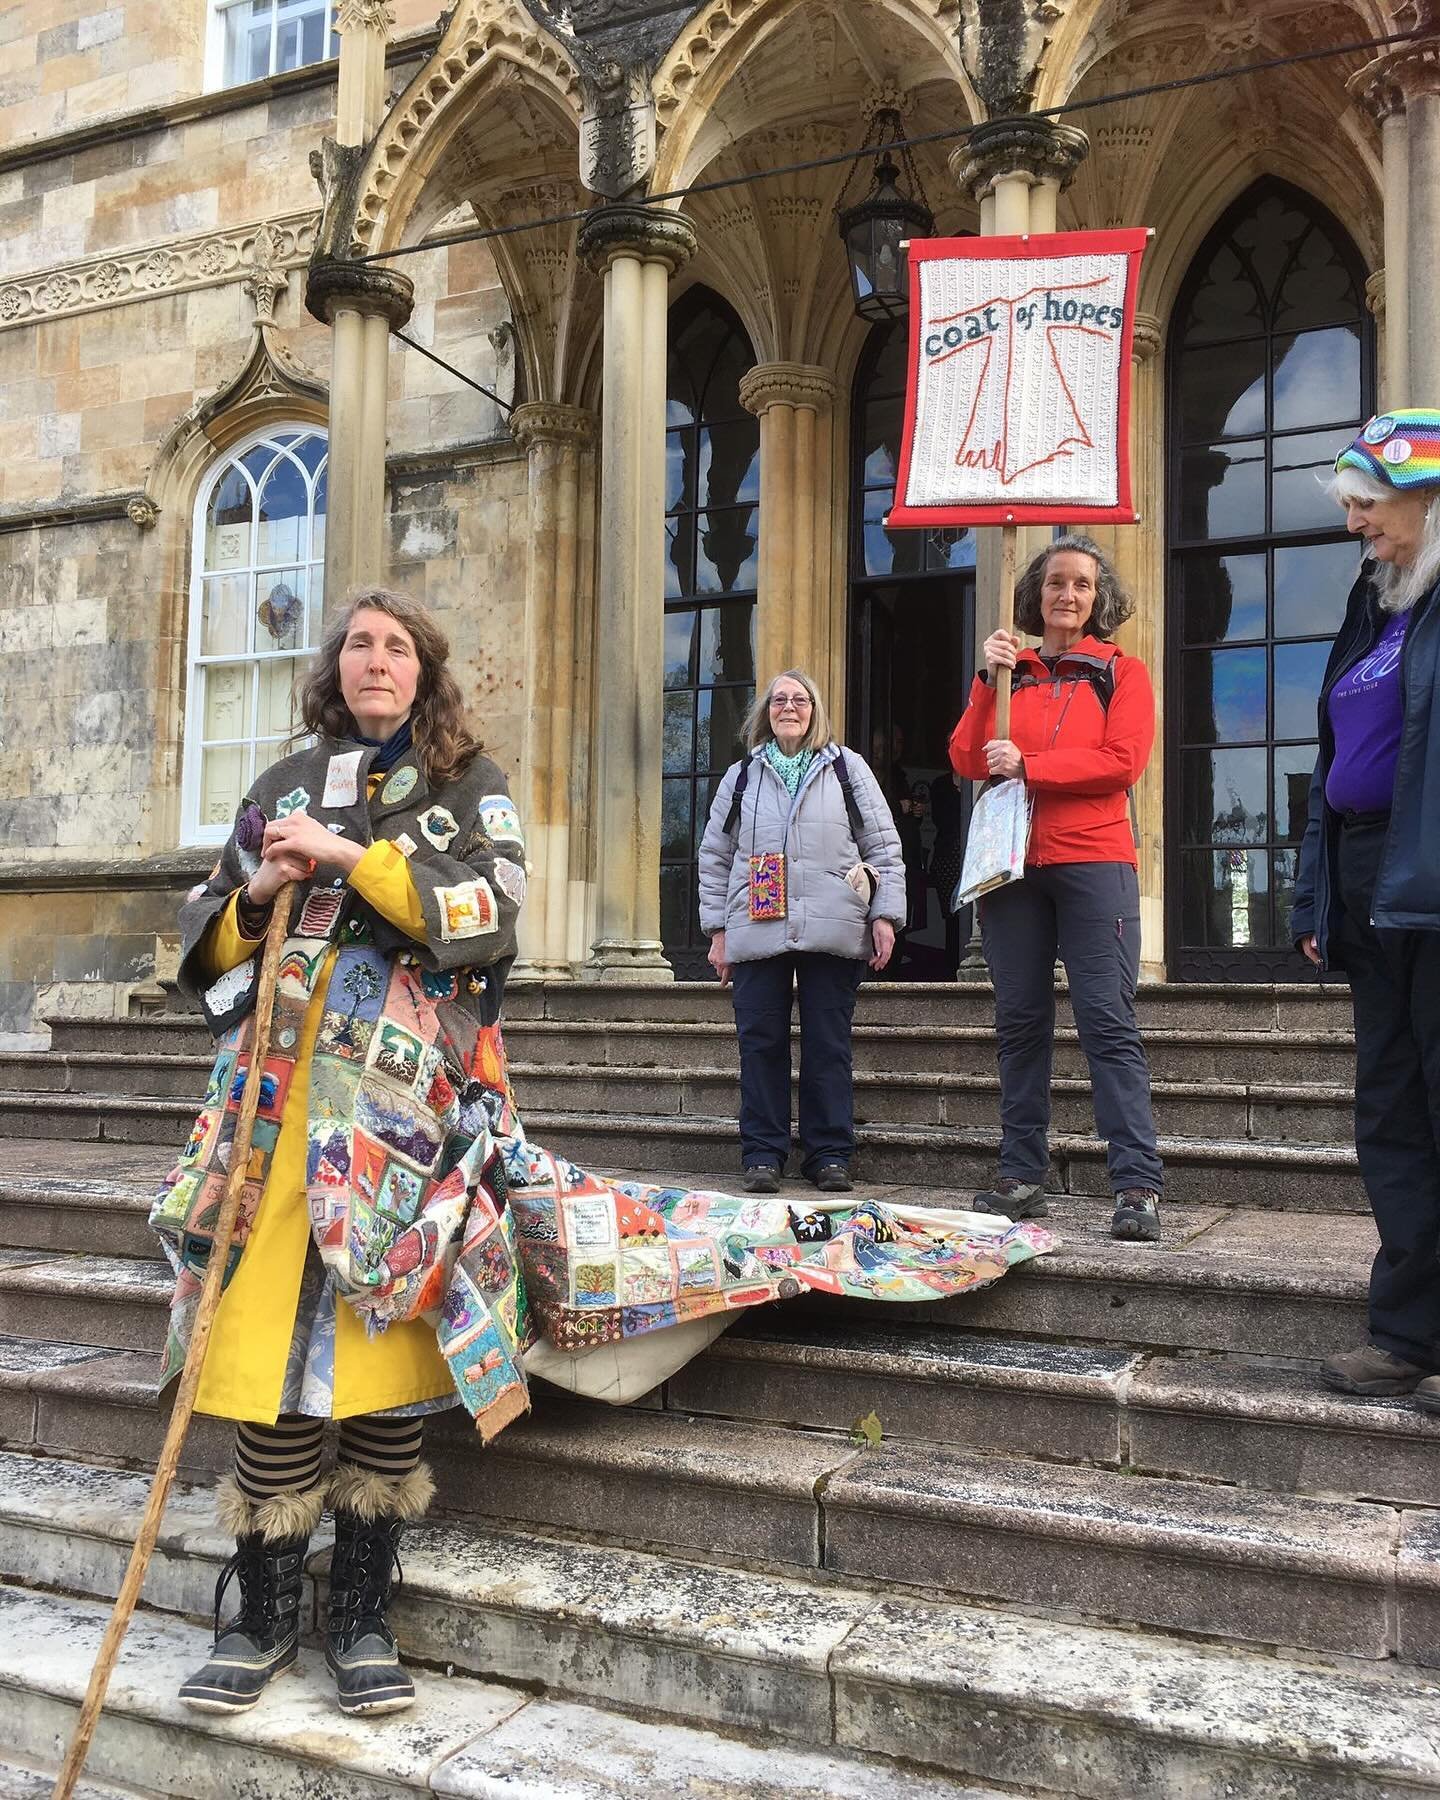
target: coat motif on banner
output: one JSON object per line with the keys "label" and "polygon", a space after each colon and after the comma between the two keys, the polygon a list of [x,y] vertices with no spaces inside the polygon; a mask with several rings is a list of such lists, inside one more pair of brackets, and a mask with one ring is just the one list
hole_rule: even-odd
{"label": "coat motif on banner", "polygon": [[1133,522],[1128,449],[1130,354],[1140,258],[1148,236],[1144,230],[916,242],[910,247],[912,300],[906,423],[891,526],[1058,522]]}

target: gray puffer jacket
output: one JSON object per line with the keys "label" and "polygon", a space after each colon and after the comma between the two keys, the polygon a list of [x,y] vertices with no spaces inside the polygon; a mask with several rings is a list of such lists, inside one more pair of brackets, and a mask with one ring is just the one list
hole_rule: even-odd
{"label": "gray puffer jacket", "polygon": [[[699,854],[700,922],[707,935],[724,929],[729,962],[750,962],[787,952],[819,952],[865,961],[873,954],[871,920],[887,919],[899,928],[906,916],[905,873],[897,831],[879,784],[863,759],[848,747],[843,754],[862,826],[857,846],[834,765],[840,749],[834,743],[818,753],[793,797],[760,750],[752,753],[737,826],[729,833],[724,829],[742,762],[727,770],[713,802]],[[749,915],[749,860],[752,854],[784,850],[787,857],[787,918],[752,922]],[[869,909],[844,879],[845,873],[859,861],[869,862],[879,878]]]}

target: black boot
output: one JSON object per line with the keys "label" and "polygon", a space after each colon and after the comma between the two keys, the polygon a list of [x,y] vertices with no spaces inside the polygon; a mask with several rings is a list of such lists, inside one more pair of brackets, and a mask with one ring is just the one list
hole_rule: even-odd
{"label": "black boot", "polygon": [[338,1463],[330,1489],[335,1525],[335,1543],[330,1572],[326,1660],[336,1679],[339,1707],[347,1714],[383,1713],[402,1709],[414,1703],[414,1684],[403,1668],[385,1615],[401,1573],[398,1548],[406,1521],[422,1516],[433,1492],[433,1481],[423,1464],[402,1478],[392,1478]]}
{"label": "black boot", "polygon": [[[304,1565],[311,1535],[323,1509],[324,1488],[285,1492],[258,1503],[241,1494],[232,1481],[225,1482],[217,1495],[220,1519],[236,1535],[236,1550],[220,1574],[215,1593],[215,1643],[207,1663],[180,1686],[179,1698],[193,1709],[224,1714],[253,1708],[268,1683],[296,1661]],[[238,1577],[241,1609],[222,1627],[220,1615],[226,1589]]]}

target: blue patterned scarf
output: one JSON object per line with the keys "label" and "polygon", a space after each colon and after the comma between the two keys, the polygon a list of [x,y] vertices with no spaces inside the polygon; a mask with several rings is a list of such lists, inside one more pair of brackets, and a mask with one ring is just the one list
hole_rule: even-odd
{"label": "blue patterned scarf", "polygon": [[803,749],[789,756],[781,751],[777,741],[771,739],[763,746],[765,759],[784,783],[790,795],[794,797],[803,778],[815,756],[814,749]]}

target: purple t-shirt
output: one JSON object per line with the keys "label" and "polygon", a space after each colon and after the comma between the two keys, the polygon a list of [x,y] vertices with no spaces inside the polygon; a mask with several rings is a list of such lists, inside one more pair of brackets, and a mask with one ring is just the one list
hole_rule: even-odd
{"label": "purple t-shirt", "polygon": [[1334,757],[1326,781],[1326,800],[1332,810],[1342,812],[1379,812],[1391,808],[1403,716],[1400,677],[1403,644],[1410,612],[1390,616],[1374,648],[1340,678],[1329,695],[1328,710],[1335,741]]}

